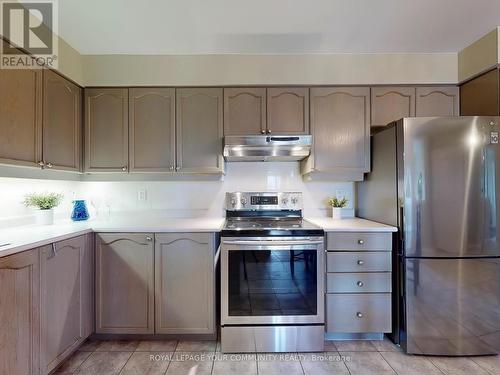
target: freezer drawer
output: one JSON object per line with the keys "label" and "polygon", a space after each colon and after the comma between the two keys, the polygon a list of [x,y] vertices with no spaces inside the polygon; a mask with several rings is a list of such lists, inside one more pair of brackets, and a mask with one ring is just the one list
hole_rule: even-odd
{"label": "freezer drawer", "polygon": [[406,293],[407,337],[406,348],[408,353],[435,355],[475,355],[496,353],[493,347],[498,341],[500,326],[500,285],[499,258],[472,259],[406,259]]}
{"label": "freezer drawer", "polygon": [[387,272],[391,271],[391,252],[327,252],[327,272]]}
{"label": "freezer drawer", "polygon": [[391,292],[391,272],[386,272],[384,273],[327,273],[327,293],[356,293],[379,292]]}
{"label": "freezer drawer", "polygon": [[327,233],[327,250],[336,251],[346,251],[350,250],[355,251],[391,251],[392,247],[392,233],[377,233],[355,232],[351,233],[335,232]]}
{"label": "freezer drawer", "polygon": [[382,333],[391,331],[391,293],[383,293],[379,294],[326,294],[327,317],[326,324],[328,333]]}

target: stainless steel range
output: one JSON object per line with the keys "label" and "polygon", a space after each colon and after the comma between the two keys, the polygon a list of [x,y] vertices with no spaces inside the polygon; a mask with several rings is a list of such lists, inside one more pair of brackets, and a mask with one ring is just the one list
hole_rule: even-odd
{"label": "stainless steel range", "polygon": [[275,193],[237,193],[226,193],[226,224],[222,231],[221,250],[221,352],[291,352],[322,351],[324,343],[324,234],[322,229],[302,219],[302,194],[297,192]]}

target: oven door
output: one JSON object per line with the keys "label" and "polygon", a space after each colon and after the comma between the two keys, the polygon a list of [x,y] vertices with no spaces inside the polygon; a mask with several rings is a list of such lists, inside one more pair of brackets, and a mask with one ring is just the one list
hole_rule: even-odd
{"label": "oven door", "polygon": [[231,237],[222,239],[221,252],[221,325],[299,324],[324,324],[324,254],[323,237]]}

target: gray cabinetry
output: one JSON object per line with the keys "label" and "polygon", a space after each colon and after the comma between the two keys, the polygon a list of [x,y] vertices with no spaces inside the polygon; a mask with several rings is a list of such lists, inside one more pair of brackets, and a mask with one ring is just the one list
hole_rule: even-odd
{"label": "gray cabinetry", "polygon": [[404,117],[411,117],[415,116],[415,87],[387,86],[389,87],[373,87],[371,90],[371,126],[384,126],[391,122]]}
{"label": "gray cabinetry", "polygon": [[454,86],[448,86],[444,87],[416,87],[416,117],[459,116],[459,88]]}
{"label": "gray cabinetry", "polygon": [[40,290],[39,277],[39,263],[38,248],[0,259],[0,334],[1,338],[0,345],[0,374],[32,375],[39,374],[40,326],[39,294]]}
{"label": "gray cabinetry", "polygon": [[153,234],[103,233],[96,235],[96,333],[125,333],[145,334],[154,332],[154,253]]}
{"label": "gray cabinetry", "polygon": [[82,92],[81,88],[49,69],[43,69],[43,165],[45,168],[66,170],[79,172],[81,167],[82,147]]}
{"label": "gray cabinetry", "polygon": [[224,88],[224,135],[257,135],[266,133],[266,88]]}
{"label": "gray cabinetry", "polygon": [[391,293],[392,289],[391,276],[392,233],[375,233],[331,232],[327,234],[326,299],[326,323],[327,335],[331,338],[362,337],[366,334],[379,334],[391,331]]}
{"label": "gray cabinetry", "polygon": [[41,290],[41,373],[45,374],[50,372],[58,365],[82,343],[90,333],[88,328],[89,322],[93,315],[89,317],[88,304],[92,306],[93,293],[89,279],[93,274],[92,269],[93,264],[92,249],[88,248],[86,235],[55,243],[40,250]]}
{"label": "gray cabinetry", "polygon": [[173,172],[175,168],[175,88],[131,88],[129,92],[129,146],[130,172]]}
{"label": "gray cabinetry", "polygon": [[184,88],[176,90],[176,103],[177,163],[176,170],[185,173],[223,173],[222,141],[223,135],[223,88]]}
{"label": "gray cabinetry", "polygon": [[364,172],[369,171],[370,103],[370,90],[366,87],[326,87],[324,88],[312,88],[310,93],[311,111],[311,132],[313,136],[313,147],[311,156],[302,162],[302,174],[308,174],[321,173],[354,180],[361,180]]}
{"label": "gray cabinetry", "polygon": [[155,242],[155,303],[156,319],[155,332],[169,334],[215,334],[215,280],[214,269],[215,237],[213,233],[180,233],[178,234],[157,234]]}
{"label": "gray cabinetry", "polygon": [[128,169],[128,89],[114,88],[91,88],[85,90],[85,170],[89,172],[114,172],[119,171],[126,172]]}
{"label": "gray cabinetry", "polygon": [[0,69],[0,163],[37,167],[42,158],[42,71],[38,69]]}
{"label": "gray cabinetry", "polygon": [[274,134],[309,134],[309,88],[305,87],[278,87],[267,89],[267,132]]}

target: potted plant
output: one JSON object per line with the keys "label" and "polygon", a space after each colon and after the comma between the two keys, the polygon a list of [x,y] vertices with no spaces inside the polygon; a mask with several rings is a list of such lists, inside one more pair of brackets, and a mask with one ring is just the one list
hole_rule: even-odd
{"label": "potted plant", "polygon": [[27,207],[35,207],[39,209],[36,212],[36,223],[42,225],[48,225],[53,224],[54,220],[54,212],[53,208],[58,206],[63,198],[63,194],[51,193],[31,193],[25,197],[24,204]]}
{"label": "potted plant", "polygon": [[341,218],[341,214],[342,208],[343,208],[347,207],[348,201],[346,198],[338,199],[337,197],[333,197],[328,200],[329,207],[330,205],[332,209],[332,218],[335,219],[339,219]]}

